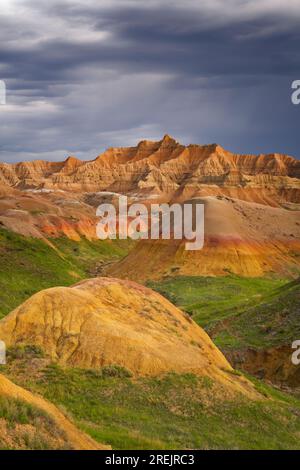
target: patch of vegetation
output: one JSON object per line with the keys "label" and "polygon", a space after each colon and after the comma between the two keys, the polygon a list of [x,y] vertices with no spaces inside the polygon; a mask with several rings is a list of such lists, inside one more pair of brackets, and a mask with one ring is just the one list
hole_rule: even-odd
{"label": "patch of vegetation", "polygon": [[40,347],[35,345],[19,345],[8,348],[7,353],[7,360],[24,359],[29,360],[35,358],[42,358],[44,357],[44,353]]}
{"label": "patch of vegetation", "polygon": [[127,369],[123,367],[116,365],[109,365],[111,366],[106,366],[101,369],[102,375],[104,377],[112,377],[125,378],[132,377],[132,372]]}
{"label": "patch of vegetation", "polygon": [[0,418],[2,418],[9,422],[10,426],[14,427],[18,424],[29,424],[34,422],[41,417],[50,420],[50,418],[42,411],[27,403],[17,399],[13,399],[8,397],[4,397],[0,396]]}
{"label": "patch of vegetation", "polygon": [[80,427],[98,441],[112,445],[113,449],[299,449],[300,417],[300,401],[282,393],[256,380],[255,384],[262,394],[263,400],[251,401],[239,396],[229,399],[220,387],[209,377],[198,377],[192,374],[181,375],[172,373],[156,378],[135,378],[106,375],[101,370],[95,371],[62,368],[51,364],[42,370],[33,369],[30,374],[18,368],[18,360],[5,367],[6,374],[13,380],[34,390],[64,409]]}
{"label": "patch of vegetation", "polygon": [[232,275],[220,277],[180,276],[156,282],[148,282],[148,286],[162,294],[172,302],[191,315],[198,324],[209,331],[213,327],[221,320],[234,316],[243,311],[247,308],[258,305],[261,301],[270,291],[278,288],[286,284],[286,280],[262,278],[243,278]]}
{"label": "patch of vegetation", "polygon": [[198,324],[207,330],[218,347],[226,351],[235,349],[248,348],[267,348],[287,344],[291,344],[294,339],[300,337],[300,324],[299,320],[300,304],[300,281],[296,280],[292,282],[282,279],[254,278],[241,278],[236,276],[214,277],[185,277],[181,276],[164,280],[159,283],[155,282],[148,283],[148,285],[159,292],[191,315]]}
{"label": "patch of vegetation", "polygon": [[0,438],[0,449],[4,450],[13,449],[39,450],[54,449],[58,447],[63,449],[67,447],[66,439],[64,433],[58,429],[55,423],[49,415],[42,410],[22,400],[9,397],[0,396],[0,420],[2,420]]}
{"label": "patch of vegetation", "polygon": [[214,339],[217,345],[224,348],[229,348],[252,347],[257,349],[273,347],[286,344],[291,344],[295,339],[300,337],[300,324],[299,320],[300,304],[300,281],[297,280],[272,291],[267,295],[265,295],[262,301],[257,305],[248,308],[244,308],[238,315],[230,319],[228,323],[224,325],[223,331],[217,333]]}
{"label": "patch of vegetation", "polygon": [[52,239],[51,242],[54,247],[53,249],[42,240],[21,236],[0,227],[0,289],[1,293],[0,300],[0,319],[32,295],[40,290],[56,286],[70,286],[76,282],[89,277],[90,270],[100,261],[116,260],[125,256],[130,248],[130,242],[118,240],[97,241],[91,242],[86,239],[76,242],[66,238]]}

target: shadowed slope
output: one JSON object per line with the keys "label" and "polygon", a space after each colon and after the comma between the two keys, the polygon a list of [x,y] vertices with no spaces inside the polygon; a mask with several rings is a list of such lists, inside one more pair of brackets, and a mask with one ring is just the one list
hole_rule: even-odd
{"label": "shadowed slope", "polygon": [[235,366],[263,378],[267,379],[284,386],[299,388],[300,384],[300,368],[292,363],[292,344],[300,338],[300,325],[299,321],[300,311],[300,278],[277,289],[265,296],[261,302],[250,308],[244,308],[240,314],[217,324],[211,333],[215,338]]}

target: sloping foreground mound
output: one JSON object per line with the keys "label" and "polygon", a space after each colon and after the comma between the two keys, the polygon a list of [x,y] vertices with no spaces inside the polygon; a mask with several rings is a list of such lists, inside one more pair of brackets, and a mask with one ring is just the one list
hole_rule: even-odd
{"label": "sloping foreground mound", "polygon": [[139,281],[160,279],[164,276],[184,275],[219,276],[233,273],[240,276],[255,277],[262,276],[267,273],[279,273],[286,276],[293,276],[300,271],[300,210],[289,210],[223,197],[214,197],[210,196],[196,199],[192,201],[204,204],[205,209],[204,246],[201,251],[185,251],[185,240],[141,240],[128,256],[114,265],[106,272],[110,275]]}
{"label": "sloping foreground mound", "polygon": [[210,376],[223,383],[227,384],[229,389],[255,395],[252,386],[244,379],[233,374],[231,367],[223,355],[214,345],[206,333],[185,314],[160,295],[147,288],[131,282],[108,278],[97,278],[80,283],[71,288],[55,288],[39,292],[10,314],[0,322],[0,337],[9,346],[21,344],[38,346],[55,361],[64,365],[88,368],[98,368],[109,365],[118,365],[126,368],[136,375],[157,375],[171,371],[182,373],[189,372],[203,376]]}
{"label": "sloping foreground mound", "polygon": [[47,448],[58,449],[94,450],[98,450],[108,448],[97,443],[80,431],[53,405],[42,398],[31,393],[22,388],[17,386],[0,374],[0,422],[1,426],[0,441],[0,448],[11,449],[26,449],[41,450]]}

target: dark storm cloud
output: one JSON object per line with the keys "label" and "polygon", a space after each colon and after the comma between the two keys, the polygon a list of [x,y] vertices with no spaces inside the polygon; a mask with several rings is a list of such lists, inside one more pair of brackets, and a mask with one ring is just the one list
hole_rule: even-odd
{"label": "dark storm cloud", "polygon": [[88,9],[67,7],[59,9],[57,4],[50,9],[52,21],[55,21],[55,15],[70,22],[70,14],[78,15],[76,25],[88,24],[91,30],[107,32],[111,33],[111,37],[105,41],[88,41],[78,44],[75,36],[42,41],[34,45],[21,48],[16,45],[7,49],[4,42],[1,46],[0,58],[13,69],[21,65],[27,74],[36,77],[36,68],[40,69],[41,79],[50,74],[56,74],[57,78],[70,78],[70,70],[88,64],[110,66],[120,71],[150,71],[177,73],[186,75],[207,76],[214,74],[237,76],[245,74],[255,75],[274,74],[288,74],[299,70],[300,51],[299,46],[300,33],[297,24],[290,26],[288,32],[276,28],[271,34],[264,35],[264,31],[268,32],[271,26],[277,26],[276,17],[260,18],[250,21],[243,20],[239,23],[220,25],[208,24],[200,12],[196,15],[182,9],[171,10],[157,7],[152,9],[139,7],[115,8],[92,8]]}
{"label": "dark storm cloud", "polygon": [[300,77],[300,7],[293,0],[290,5],[290,11],[275,0],[244,2],[230,0],[225,4],[216,0],[208,2],[188,1],[183,6],[176,2],[164,2],[164,6],[153,0],[147,2],[122,0],[77,2],[73,1],[29,1],[23,2],[15,0],[7,3],[14,4],[16,10],[7,9],[0,17],[0,79],[6,79],[8,90],[8,106],[0,108],[1,160],[46,157],[57,160],[65,153],[73,153],[90,159],[109,145],[124,145],[133,143],[141,138],[158,138],[167,131],[185,142],[219,142],[233,151],[248,152],[279,151],[299,155],[299,130],[300,110],[290,104],[291,82]]}

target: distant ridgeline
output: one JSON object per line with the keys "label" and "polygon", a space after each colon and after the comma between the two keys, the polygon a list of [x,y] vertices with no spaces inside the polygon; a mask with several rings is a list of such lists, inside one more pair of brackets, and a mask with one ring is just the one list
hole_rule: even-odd
{"label": "distant ridgeline", "polygon": [[106,191],[132,195],[139,197],[163,198],[165,200],[185,200],[192,197],[222,195],[273,206],[277,206],[283,202],[300,203],[300,161],[290,156],[278,154],[258,155],[247,155],[233,154],[216,144],[208,145],[182,145],[167,134],[160,142],[142,141],[135,147],[109,149],[92,161],[82,161],[72,156],[61,162],[32,161],[13,164],[0,163],[0,183],[17,189],[56,190],[83,192],[93,192]]}

